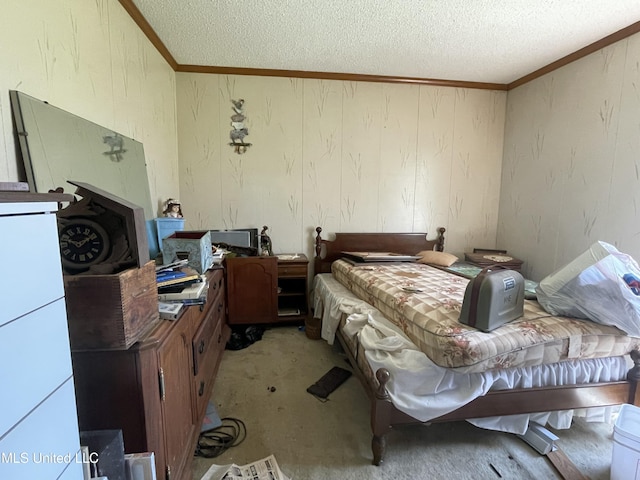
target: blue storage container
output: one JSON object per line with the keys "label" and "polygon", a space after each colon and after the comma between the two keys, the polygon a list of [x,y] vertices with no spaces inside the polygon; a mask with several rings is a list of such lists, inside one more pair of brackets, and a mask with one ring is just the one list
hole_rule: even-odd
{"label": "blue storage container", "polygon": [[162,252],[162,243],[163,239],[171,235],[177,231],[184,231],[184,218],[178,218],[164,217],[162,218],[155,218],[156,223],[158,243],[158,249]]}

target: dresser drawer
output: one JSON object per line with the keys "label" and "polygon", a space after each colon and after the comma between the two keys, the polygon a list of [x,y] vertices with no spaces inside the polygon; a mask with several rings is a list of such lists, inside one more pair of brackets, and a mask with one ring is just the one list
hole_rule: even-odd
{"label": "dresser drawer", "polygon": [[203,415],[209,400],[214,378],[213,373],[213,365],[220,354],[220,350],[224,349],[222,330],[223,326],[223,322],[215,322],[216,326],[207,348],[201,356],[199,372],[194,376],[194,397],[196,401],[195,418],[198,419]]}
{"label": "dresser drawer", "polygon": [[293,277],[305,277],[307,274],[307,265],[298,265],[278,264],[278,277],[286,277],[288,276]]}
{"label": "dresser drawer", "polygon": [[25,418],[0,441],[0,451],[4,456],[4,461],[0,462],[0,479],[57,479],[68,465],[77,471],[77,467],[72,467],[80,448],[79,440],[74,388],[72,379],[68,379],[65,383]]}
{"label": "dresser drawer", "polygon": [[[58,243],[56,218],[55,214],[44,214],[0,217],[0,231],[5,232],[20,232],[19,241],[16,241],[16,235],[0,235],[0,251],[11,253],[3,256],[3,272],[10,272],[10,275],[4,275],[0,281],[1,292],[11,292],[11,301],[4,301],[0,313],[0,325],[16,318],[64,296],[61,263]],[[38,272],[47,272],[44,276]]]}
{"label": "dresser drawer", "polygon": [[218,269],[213,271],[212,272],[208,279],[209,282],[208,299],[213,299],[217,294],[223,290],[224,284],[224,277],[222,269]]}
{"label": "dresser drawer", "polygon": [[60,299],[19,319],[0,326],[0,376],[3,382],[0,392],[0,437],[11,427],[60,385],[71,377],[72,371],[64,300]]}
{"label": "dresser drawer", "polygon": [[203,359],[207,354],[208,350],[215,347],[218,340],[215,331],[219,329],[219,325],[223,323],[224,309],[224,295],[218,294],[215,298],[213,303],[208,311],[206,319],[201,324],[193,338],[192,344],[194,363],[194,375],[198,375]]}

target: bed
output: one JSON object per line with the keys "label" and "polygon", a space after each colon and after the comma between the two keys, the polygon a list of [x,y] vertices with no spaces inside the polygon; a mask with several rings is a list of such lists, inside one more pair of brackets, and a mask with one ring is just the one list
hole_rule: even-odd
{"label": "bed", "polygon": [[[587,321],[549,315],[534,301],[527,301],[523,318],[487,333],[456,323],[456,306],[460,308],[461,294],[469,279],[430,265],[392,262],[360,264],[344,260],[344,252],[389,252],[410,256],[422,251],[443,251],[445,228],[440,228],[435,239],[429,240],[426,233],[336,233],[334,240],[322,239],[322,227],[316,228],[313,289],[314,315],[323,319],[322,337],[330,343],[335,339],[340,343],[370,399],[373,464],[380,465],[384,457],[387,433],[395,426],[413,423],[430,423],[466,420],[481,427],[518,433],[529,421],[567,428],[574,413],[591,414],[603,419],[623,403],[639,405],[638,384],[640,377],[640,339],[627,336],[616,328]],[[428,293],[432,290],[447,293],[447,298],[438,300],[437,309]],[[427,392],[431,374],[437,376],[438,386]],[[526,333],[523,339],[518,337],[515,325]]]}

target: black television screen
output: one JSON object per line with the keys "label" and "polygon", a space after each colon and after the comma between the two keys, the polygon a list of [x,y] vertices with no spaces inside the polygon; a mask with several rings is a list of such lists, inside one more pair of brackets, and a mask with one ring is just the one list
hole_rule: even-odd
{"label": "black television screen", "polygon": [[249,247],[257,249],[258,247],[258,228],[245,228],[243,229],[221,230],[210,230],[211,240],[212,244],[215,245],[221,243],[241,247]]}

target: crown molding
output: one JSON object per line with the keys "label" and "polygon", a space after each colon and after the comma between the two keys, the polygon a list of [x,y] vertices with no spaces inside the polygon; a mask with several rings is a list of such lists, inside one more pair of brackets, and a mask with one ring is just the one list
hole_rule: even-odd
{"label": "crown molding", "polygon": [[333,80],[425,85],[508,91],[531,81],[630,36],[640,32],[640,22],[637,22],[535,71],[507,84],[448,80],[421,78],[344,73],[270,69],[214,66],[206,66],[179,64],[135,5],[132,0],[119,0],[119,2],[175,72],[263,76]]}
{"label": "crown molding", "polygon": [[175,71],[177,72],[178,64],[164,44],[133,2],[133,0],[119,0],[119,2],[150,41],[171,67]]}
{"label": "crown molding", "polygon": [[178,64],[177,72],[201,73],[235,75],[246,75],[280,77],[332,80],[389,83],[427,85],[494,90],[507,90],[507,84],[488,83],[448,80],[421,78],[344,73],[270,69],[230,67],[190,65]]}
{"label": "crown molding", "polygon": [[587,46],[529,74],[515,81],[508,84],[508,90],[515,88],[571,63],[599,50],[640,32],[640,22],[635,23],[622,29]]}

